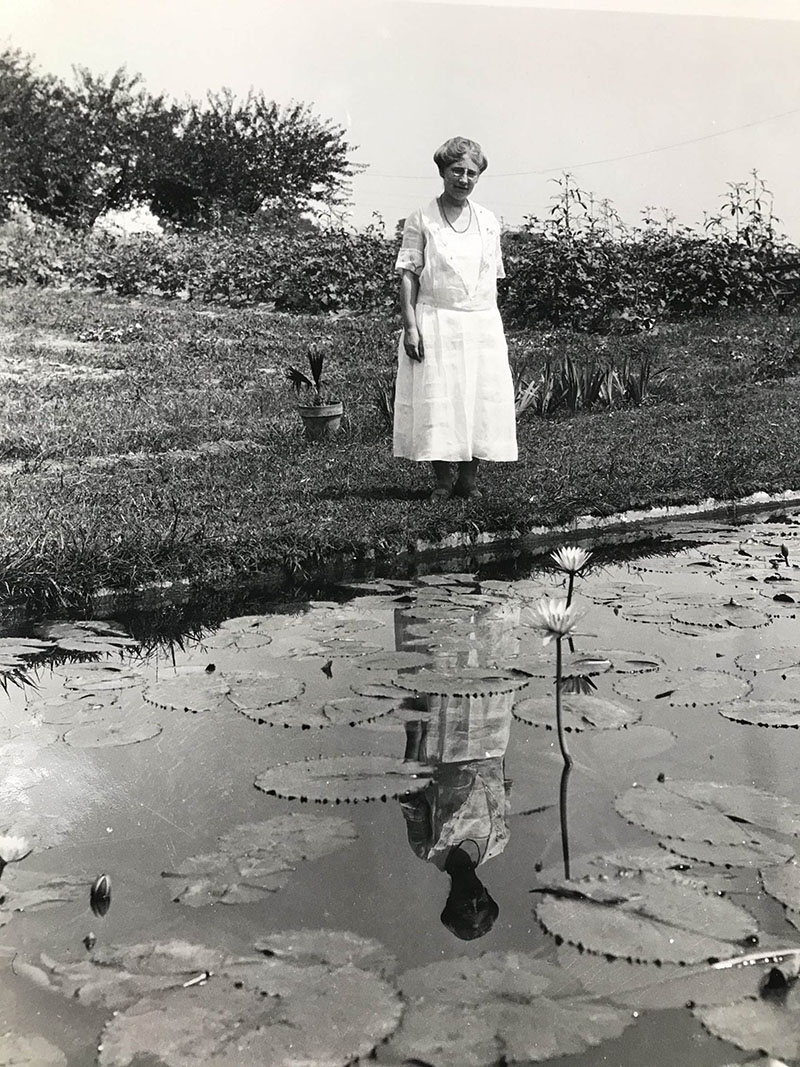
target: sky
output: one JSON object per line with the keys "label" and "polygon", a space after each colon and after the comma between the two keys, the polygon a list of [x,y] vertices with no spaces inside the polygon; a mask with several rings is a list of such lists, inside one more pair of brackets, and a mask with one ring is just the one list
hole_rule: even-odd
{"label": "sky", "polygon": [[243,95],[252,88],[279,102],[304,101],[321,117],[340,125],[364,170],[353,182],[350,222],[363,227],[379,214],[389,230],[415,206],[441,191],[431,154],[441,142],[457,133],[480,142],[490,162],[474,196],[512,227],[530,216],[546,217],[558,189],[553,182],[569,170],[580,189],[610,200],[628,225],[638,222],[645,207],[676,215],[678,222],[696,226],[722,206],[729,183],[747,181],[755,168],[771,190],[781,230],[800,244],[800,2],[793,0],[511,0],[505,3],[411,0],[111,0],[0,0],[0,42],[33,54],[39,69],[69,77],[73,63],[104,74],[123,66],[142,75],[149,89],[182,99],[226,86]]}

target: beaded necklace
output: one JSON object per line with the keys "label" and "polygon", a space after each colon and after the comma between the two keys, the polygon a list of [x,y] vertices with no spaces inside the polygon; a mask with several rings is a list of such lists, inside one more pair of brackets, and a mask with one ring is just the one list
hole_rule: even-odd
{"label": "beaded necklace", "polygon": [[468,200],[467,203],[469,214],[467,225],[464,229],[460,230],[455,227],[448,217],[440,195],[437,199],[437,203],[444,220],[453,231],[458,234],[464,234],[469,230],[472,224],[472,220],[473,212],[471,204]]}

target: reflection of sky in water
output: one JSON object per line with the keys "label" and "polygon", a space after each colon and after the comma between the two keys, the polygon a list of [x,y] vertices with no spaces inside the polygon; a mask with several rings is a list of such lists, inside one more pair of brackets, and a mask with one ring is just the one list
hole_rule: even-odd
{"label": "reflection of sky in water", "polygon": [[[258,933],[303,928],[345,929],[381,941],[403,969],[463,955],[520,950],[559,962],[555,944],[534,919],[531,888],[563,874],[566,819],[573,877],[594,871],[589,859],[599,853],[652,850],[658,838],[615,813],[613,799],[631,789],[676,779],[754,784],[799,802],[797,730],[762,729],[726,719],[718,711],[741,697],[792,707],[800,654],[791,600],[774,601],[775,572],[793,576],[793,548],[777,567],[775,527],[754,527],[758,540],[599,568],[576,582],[576,600],[584,613],[570,666],[590,673],[596,698],[631,711],[627,729],[598,729],[573,718],[569,744],[576,763],[565,795],[555,731],[513,717],[515,701],[553,698],[554,653],[530,623],[538,596],[561,591],[552,574],[533,574],[512,582],[426,581],[379,596],[365,592],[347,603],[320,602],[294,614],[241,617],[201,640],[130,663],[137,683],[115,690],[109,670],[62,667],[40,676],[38,692],[10,689],[0,726],[0,830],[40,835],[25,870],[87,875],[87,901],[11,917],[1,942],[27,955],[75,953],[88,929],[88,883],[107,871],[114,885],[113,905],[96,933],[104,944],[173,936],[247,952]],[[357,804],[358,784],[331,781],[328,799],[356,827],[358,839],[319,859],[298,864],[286,888],[255,904],[190,909],[174,904],[160,873],[217,847],[219,837],[236,826],[299,810],[299,803],[256,791],[252,782],[269,767],[315,757],[365,753],[426,763],[434,773],[423,789],[386,804]],[[703,869],[713,886],[731,888],[757,915],[767,938],[800,941],[779,907],[760,894],[755,870]],[[688,1017],[668,1043],[678,1062],[694,1067],[700,1046],[704,1064],[734,1062],[737,1052],[713,1045]],[[288,695],[254,714],[241,693],[254,672],[292,681]],[[162,731],[149,740],[110,747],[81,747],[90,733],[96,738],[143,721],[154,721]],[[531,677],[526,689],[497,692],[475,679],[521,669]],[[329,706],[344,714],[358,702],[360,726],[319,728]],[[450,679],[441,692],[413,693],[413,679],[421,661],[428,676]],[[78,1022],[75,1063],[88,1063],[97,1032]],[[625,1067],[640,1063],[621,1041],[614,1061]],[[146,700],[162,682],[170,682],[170,702]],[[654,1042],[665,1037],[657,1018],[646,1022]],[[591,1051],[570,1061],[588,1067],[600,1061]],[[731,597],[747,611],[725,620]],[[196,715],[190,712],[202,684],[206,702]],[[288,707],[294,709],[291,729],[280,725]],[[637,658],[659,669],[639,673]],[[308,803],[305,813],[333,809]],[[94,731],[68,735],[89,722]]]}

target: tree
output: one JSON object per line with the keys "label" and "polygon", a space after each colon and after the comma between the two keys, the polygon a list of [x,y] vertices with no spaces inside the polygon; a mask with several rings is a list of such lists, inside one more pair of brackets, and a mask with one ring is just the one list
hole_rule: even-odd
{"label": "tree", "polygon": [[4,204],[13,199],[21,200],[34,210],[58,215],[70,198],[69,191],[80,177],[74,172],[82,170],[76,159],[70,134],[74,132],[70,102],[64,86],[54,77],[38,75],[32,68],[31,59],[15,49],[6,49],[0,56],[0,196]]}
{"label": "tree", "polygon": [[350,179],[358,168],[347,159],[352,148],[344,139],[344,131],[335,124],[319,119],[306,104],[294,103],[286,107],[266,99],[262,93],[251,93],[240,102],[229,89],[208,96],[203,104],[192,102],[183,116],[174,151],[154,183],[153,211],[185,224],[212,224],[235,217],[270,214],[274,217],[293,216],[319,202],[334,210],[346,202]]}
{"label": "tree", "polygon": [[137,201],[152,201],[154,182],[176,149],[178,128],[185,112],[179,105],[167,102],[163,95],[155,96],[144,88],[139,75],[129,75],[122,67],[107,79],[93,75],[86,68],[75,68],[75,85],[72,94],[78,124],[82,132],[83,151],[89,164],[92,181],[92,207],[90,212],[93,217],[111,208],[123,208]]}
{"label": "tree", "polygon": [[181,113],[179,108],[167,105],[162,97],[153,97],[140,85],[140,79],[121,69],[107,79],[91,75],[87,70],[76,68],[73,87],[50,75],[39,75],[33,70],[31,58],[9,48],[0,55],[0,202],[19,199],[32,210],[73,225],[90,225],[101,212],[149,196],[157,161],[169,155]]}
{"label": "tree", "polygon": [[296,103],[284,107],[253,91],[240,101],[227,88],[201,102],[175,103],[147,91],[138,75],[129,75],[123,67],[109,77],[96,76],[84,68],[74,68],[73,85],[34,71],[31,58],[11,48],[0,54],[0,205],[19,198],[31,209],[75,226],[90,225],[103,211],[142,201],[163,217],[183,225],[212,225],[246,216],[275,226],[319,202],[332,210],[346,202],[350,178],[359,168],[347,159],[351,150],[340,127],[317,117],[308,105]]}

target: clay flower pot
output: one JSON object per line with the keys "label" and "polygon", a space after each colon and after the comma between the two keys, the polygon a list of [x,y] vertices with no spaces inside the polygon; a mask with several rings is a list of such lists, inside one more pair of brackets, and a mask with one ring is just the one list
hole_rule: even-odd
{"label": "clay flower pot", "polygon": [[304,433],[308,440],[316,441],[332,439],[340,428],[343,412],[343,403],[340,401],[323,404],[309,405],[301,405],[297,407],[304,424]]}

